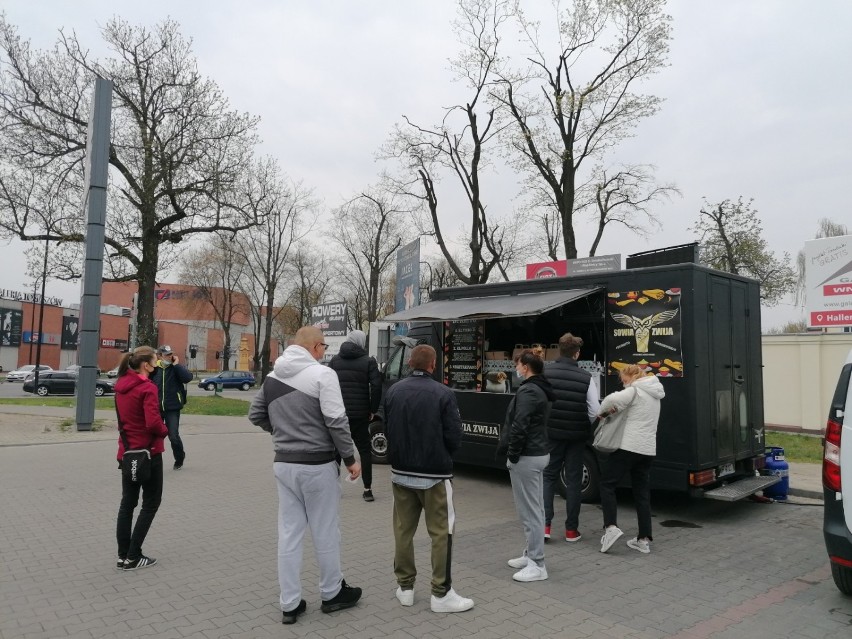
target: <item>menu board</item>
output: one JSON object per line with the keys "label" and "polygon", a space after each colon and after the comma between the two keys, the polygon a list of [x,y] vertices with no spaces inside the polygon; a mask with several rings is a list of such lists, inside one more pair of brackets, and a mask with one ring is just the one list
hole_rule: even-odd
{"label": "menu board", "polygon": [[478,321],[456,321],[444,323],[443,358],[444,384],[453,389],[481,391],[482,384],[483,323]]}

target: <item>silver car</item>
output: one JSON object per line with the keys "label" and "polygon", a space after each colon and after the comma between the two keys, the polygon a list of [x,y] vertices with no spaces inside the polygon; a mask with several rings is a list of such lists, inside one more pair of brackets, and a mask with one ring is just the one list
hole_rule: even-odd
{"label": "silver car", "polygon": [[[13,382],[23,382],[31,374],[35,372],[36,366],[34,365],[25,365],[7,374],[6,381]],[[39,365],[39,371],[49,371],[53,370],[52,367],[45,365]]]}

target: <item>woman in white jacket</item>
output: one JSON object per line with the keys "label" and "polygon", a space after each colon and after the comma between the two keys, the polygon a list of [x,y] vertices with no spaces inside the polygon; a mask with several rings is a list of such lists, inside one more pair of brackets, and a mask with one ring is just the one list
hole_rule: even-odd
{"label": "woman in white jacket", "polygon": [[656,441],[657,427],[660,411],[660,401],[665,395],[662,385],[655,375],[646,376],[638,365],[628,365],[619,374],[625,389],[608,395],[601,404],[601,417],[624,411],[626,420],[621,445],[603,464],[600,491],[605,530],[601,540],[601,552],[607,552],[623,533],[617,526],[617,505],[615,489],[626,473],[630,474],[638,522],[638,535],[626,543],[629,547],[643,553],[649,553],[652,539],[650,499],[650,466],[656,454]]}

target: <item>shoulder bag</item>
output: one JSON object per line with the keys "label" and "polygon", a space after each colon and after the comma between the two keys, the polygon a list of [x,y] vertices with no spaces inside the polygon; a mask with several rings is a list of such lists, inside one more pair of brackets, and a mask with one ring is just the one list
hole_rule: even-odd
{"label": "shoulder bag", "polygon": [[151,471],[151,452],[149,448],[131,450],[125,433],[116,402],[116,412],[118,424],[118,429],[125,449],[122,458],[121,468],[123,477],[133,483],[141,484],[146,482],[150,479]]}
{"label": "shoulder bag", "polygon": [[634,394],[627,406],[623,409],[613,414],[601,417],[597,421],[597,425],[594,432],[593,446],[598,452],[608,454],[614,452],[620,448],[626,426],[629,409],[638,394],[638,390],[633,388]]}

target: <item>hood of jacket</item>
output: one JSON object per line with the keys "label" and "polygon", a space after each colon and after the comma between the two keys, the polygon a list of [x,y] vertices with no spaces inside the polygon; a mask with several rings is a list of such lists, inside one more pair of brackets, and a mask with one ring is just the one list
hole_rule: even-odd
{"label": "hood of jacket", "polygon": [[321,365],[304,347],[297,345],[290,345],[285,351],[276,361],[274,365],[274,374],[281,379],[293,377],[308,367]]}
{"label": "hood of jacket", "polygon": [[141,384],[150,383],[150,380],[140,377],[137,373],[129,369],[127,373],[118,379],[115,385],[115,392],[118,394],[124,394],[130,392]]}
{"label": "hood of jacket", "polygon": [[655,376],[650,375],[638,379],[631,383],[630,386],[640,389],[656,399],[661,399],[665,397],[665,391],[659,379]]}
{"label": "hood of jacket", "polygon": [[545,392],[547,399],[551,402],[555,400],[556,396],[554,392],[553,387],[550,382],[544,375],[538,374],[524,380],[521,385],[529,383],[537,385]]}
{"label": "hood of jacket", "polygon": [[345,359],[355,359],[367,355],[366,349],[353,342],[347,341],[342,344],[339,351],[340,356]]}

